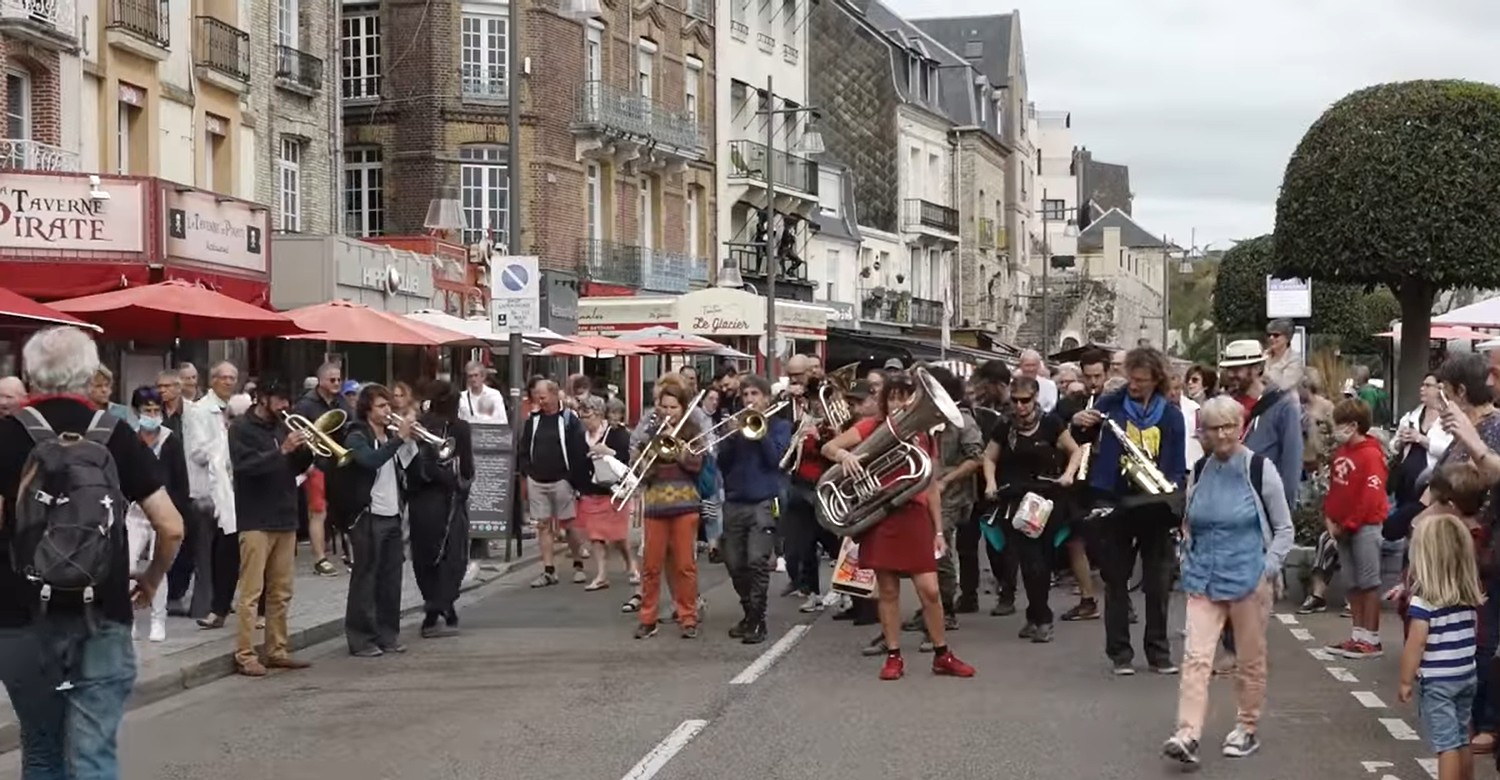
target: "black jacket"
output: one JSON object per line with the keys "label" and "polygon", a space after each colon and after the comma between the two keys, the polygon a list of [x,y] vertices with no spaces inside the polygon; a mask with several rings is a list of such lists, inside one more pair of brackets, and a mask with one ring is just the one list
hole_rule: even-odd
{"label": "black jacket", "polygon": [[460,489],[467,489],[474,479],[474,464],[472,442],[472,430],[468,422],[457,419],[450,420],[430,412],[422,415],[417,422],[435,435],[454,438],[456,453],[454,459],[458,469],[439,463],[434,448],[425,444],[419,444],[419,454],[407,470],[407,487],[412,492],[435,488],[444,492]]}
{"label": "black jacket", "polygon": [[162,466],[163,486],[174,505],[184,518],[190,517],[191,503],[183,440],[181,435],[164,428],[160,435],[165,435],[158,458]]}
{"label": "black jacket", "polygon": [[[371,494],[379,470],[397,454],[404,442],[398,438],[391,435],[382,445],[377,441],[371,427],[363,421],[348,423],[344,444],[352,454],[351,462],[340,471],[349,514],[346,519],[351,523],[370,506]],[[400,501],[405,502],[405,480],[398,466],[398,482],[401,486]]]}
{"label": "black jacket", "polygon": [[304,446],[289,455],[281,453],[280,447],[290,431],[280,422],[260,419],[256,409],[252,410],[232,422],[227,434],[234,484],[237,527],[239,531],[296,531],[299,525],[297,476],[306,471],[312,463],[312,453]]}

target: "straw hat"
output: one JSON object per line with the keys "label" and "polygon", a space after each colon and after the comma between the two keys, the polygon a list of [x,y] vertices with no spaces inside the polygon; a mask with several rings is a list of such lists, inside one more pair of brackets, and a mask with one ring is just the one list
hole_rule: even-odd
{"label": "straw hat", "polygon": [[1218,364],[1220,368],[1230,368],[1253,365],[1263,363],[1266,359],[1261,345],[1258,341],[1251,339],[1232,341],[1226,346]]}

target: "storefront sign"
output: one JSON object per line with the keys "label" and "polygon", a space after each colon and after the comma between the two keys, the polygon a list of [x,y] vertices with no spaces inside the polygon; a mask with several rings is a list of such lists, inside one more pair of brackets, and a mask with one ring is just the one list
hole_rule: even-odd
{"label": "storefront sign", "polygon": [[268,270],[263,242],[264,234],[269,228],[269,214],[263,207],[198,190],[177,191],[169,186],[164,189],[165,241],[167,257],[265,274]]}
{"label": "storefront sign", "polygon": [[143,184],[126,180],[102,180],[96,190],[88,178],[5,173],[0,175],[0,250],[31,249],[64,250],[83,250],[101,252],[140,252],[144,250],[143,225]]}
{"label": "storefront sign", "polygon": [[782,301],[778,301],[776,307],[776,314],[778,327],[784,327],[789,330],[807,333],[820,333],[826,330],[829,315],[829,311],[821,306],[815,306]]}
{"label": "storefront sign", "polygon": [[722,288],[711,288],[684,295],[678,302],[678,320],[682,331],[708,336],[762,335],[765,330],[765,298],[742,291]]}
{"label": "storefront sign", "polygon": [[676,322],[672,299],[663,298],[647,299],[622,297],[618,298],[592,298],[580,300],[578,307],[577,321],[579,332],[612,332],[620,325],[640,326],[661,325],[672,325]]}

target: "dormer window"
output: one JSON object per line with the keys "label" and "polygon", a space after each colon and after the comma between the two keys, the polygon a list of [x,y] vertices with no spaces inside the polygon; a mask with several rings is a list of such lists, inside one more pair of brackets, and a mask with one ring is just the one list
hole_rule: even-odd
{"label": "dormer window", "polygon": [[931,86],[932,78],[932,72],[928,63],[924,62],[920,66],[920,74],[921,78],[920,87],[920,94],[921,100],[925,103],[930,103],[932,92]]}
{"label": "dormer window", "polygon": [[976,101],[978,108],[978,123],[980,127],[988,128],[988,97],[982,87],[976,87]]}
{"label": "dormer window", "polygon": [[920,59],[914,56],[909,58],[908,62],[907,85],[909,91],[916,89],[921,82],[920,67]]}

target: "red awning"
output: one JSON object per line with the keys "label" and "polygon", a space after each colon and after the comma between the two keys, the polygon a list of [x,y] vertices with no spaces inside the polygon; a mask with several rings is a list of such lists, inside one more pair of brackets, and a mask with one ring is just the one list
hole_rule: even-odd
{"label": "red awning", "polygon": [[73,325],[96,331],[101,330],[98,326],[88,323],[5,288],[0,288],[0,326],[41,327],[52,325]]}
{"label": "red awning", "polygon": [[282,314],[257,307],[203,287],[175,280],[131,288],[55,302],[54,308],[102,326],[111,339],[165,340],[175,338],[202,340],[247,338],[287,335],[304,332],[297,324]]}
{"label": "red awning", "polygon": [[295,338],[337,342],[425,346],[473,343],[476,339],[470,335],[426,324],[390,313],[346,301],[335,301],[288,311],[286,315],[300,325],[308,333],[289,336]]}

